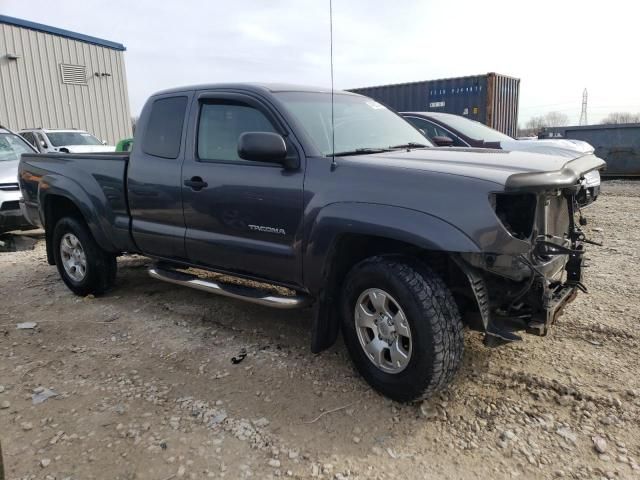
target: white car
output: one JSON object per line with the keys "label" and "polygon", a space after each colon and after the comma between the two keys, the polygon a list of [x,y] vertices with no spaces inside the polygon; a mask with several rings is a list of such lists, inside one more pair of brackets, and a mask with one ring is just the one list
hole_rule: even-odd
{"label": "white car", "polygon": [[115,152],[115,146],[108,145],[89,133],[85,131],[73,129],[48,129],[39,128],[35,129],[25,129],[18,132],[41,153],[50,153],[54,152],[69,153],[88,153],[111,152]]}
{"label": "white car", "polygon": [[[531,138],[515,139],[501,132],[476,121],[458,115],[436,112],[401,112],[402,116],[422,132],[424,136],[438,146],[489,148],[513,151],[521,151],[545,154],[570,158],[577,158],[594,152],[594,148],[587,142],[569,139],[535,139]],[[585,176],[584,181],[588,198],[580,199],[581,203],[585,205],[592,202],[599,194],[600,186],[600,173],[596,169]]]}
{"label": "white car", "polygon": [[21,154],[26,153],[35,153],[35,149],[19,136],[5,128],[0,127],[0,234],[12,230],[31,229],[33,227],[22,214],[20,206],[21,194],[18,182],[18,166]]}

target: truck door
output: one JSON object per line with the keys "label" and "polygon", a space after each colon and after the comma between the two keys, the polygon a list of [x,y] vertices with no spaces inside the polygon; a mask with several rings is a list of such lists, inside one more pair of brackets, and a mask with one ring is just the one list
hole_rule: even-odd
{"label": "truck door", "polygon": [[[202,92],[193,102],[190,115],[189,150],[183,166],[183,196],[186,231],[186,252],[190,262],[217,269],[290,284],[301,282],[301,266],[300,257],[303,196],[304,160],[301,149],[274,109],[257,97],[235,93]],[[285,136],[289,155],[300,155],[300,169],[294,171],[286,170],[279,164],[257,162],[240,159],[237,152],[238,138],[246,131],[263,131],[279,133]]]}
{"label": "truck door", "polygon": [[158,97],[147,104],[140,117],[139,125],[129,162],[127,186],[129,203],[132,220],[131,227],[134,240],[141,251],[149,255],[173,259],[186,260],[184,243],[185,227],[182,205],[182,182],[181,171],[184,158],[184,130],[187,107],[192,96],[191,92]]}

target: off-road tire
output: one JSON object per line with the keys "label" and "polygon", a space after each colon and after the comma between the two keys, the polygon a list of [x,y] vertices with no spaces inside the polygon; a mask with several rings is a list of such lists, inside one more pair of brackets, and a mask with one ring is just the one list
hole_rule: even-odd
{"label": "off-road tire", "polygon": [[[400,256],[377,256],[366,259],[354,266],[346,276],[341,301],[342,333],[351,358],[359,372],[372,387],[387,397],[402,402],[421,400],[430,396],[447,385],[458,369],[462,359],[464,346],[463,335],[463,326],[457,306],[450,291],[440,277],[425,264],[416,259]],[[411,330],[413,349],[408,365],[398,373],[386,373],[369,360],[358,338],[354,319],[355,305],[361,293],[370,288],[379,288],[389,293],[398,302],[405,314]]]}
{"label": "off-road tire", "polygon": [[[112,287],[115,282],[117,271],[116,255],[105,251],[97,244],[85,222],[75,217],[62,217],[55,226],[52,237],[54,258],[59,273],[63,281],[72,292],[80,296],[85,296],[89,294],[99,295],[104,293]],[[80,281],[76,281],[68,275],[64,268],[61,256],[60,247],[61,240],[66,233],[72,233],[79,241],[85,253],[87,268],[84,278]]]}

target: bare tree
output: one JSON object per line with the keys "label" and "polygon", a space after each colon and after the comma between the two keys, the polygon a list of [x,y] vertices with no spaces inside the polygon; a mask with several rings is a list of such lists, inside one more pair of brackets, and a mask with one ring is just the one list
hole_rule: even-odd
{"label": "bare tree", "polygon": [[548,113],[544,116],[545,124],[544,126],[549,127],[554,127],[565,126],[569,124],[569,117],[565,114],[557,111],[553,111]]}
{"label": "bare tree", "polygon": [[636,123],[640,123],[640,114],[634,114],[627,112],[612,112],[600,122],[603,124],[617,124]]}
{"label": "bare tree", "polygon": [[532,133],[536,133],[545,127],[555,127],[564,126],[569,124],[569,118],[566,114],[556,111],[552,111],[544,115],[531,117],[527,122],[523,130]]}

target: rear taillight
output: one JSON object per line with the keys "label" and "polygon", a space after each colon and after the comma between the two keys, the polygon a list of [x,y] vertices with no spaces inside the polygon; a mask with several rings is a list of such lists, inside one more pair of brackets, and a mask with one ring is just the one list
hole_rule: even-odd
{"label": "rear taillight", "polygon": [[535,194],[525,193],[495,193],[490,195],[490,201],[498,218],[507,231],[514,237],[523,240],[530,237],[534,227],[537,199]]}

